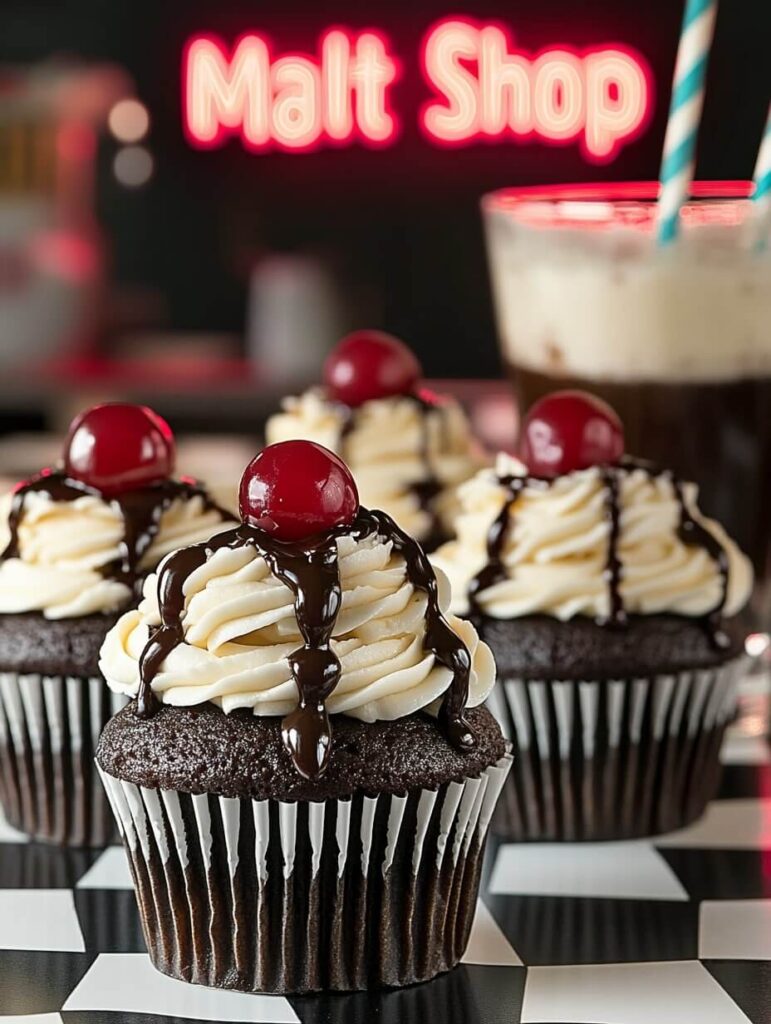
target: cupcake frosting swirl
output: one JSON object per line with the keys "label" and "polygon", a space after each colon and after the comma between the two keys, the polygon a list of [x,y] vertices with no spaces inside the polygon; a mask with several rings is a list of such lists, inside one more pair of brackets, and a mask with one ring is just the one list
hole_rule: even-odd
{"label": "cupcake frosting swirl", "polygon": [[[416,396],[401,396],[372,400],[353,410],[328,400],[320,389],[311,389],[300,396],[284,399],[282,412],[272,417],[265,426],[268,444],[301,438],[313,441],[333,450],[345,460],[354,475],[363,505],[385,510],[412,536],[423,540],[430,534],[436,517],[442,527],[449,530],[456,509],[455,490],[458,484],[468,479],[483,461],[475,446],[465,414],[457,402],[447,398],[424,400]],[[421,494],[428,488],[428,502]]]}
{"label": "cupcake frosting swirl", "polygon": [[[69,500],[57,500],[43,489],[25,494],[22,513],[18,523],[16,549],[0,562],[0,613],[9,614],[36,611],[51,619],[78,617],[101,612],[113,612],[126,605],[132,595],[132,589],[125,575],[111,570],[125,556],[126,526],[123,513],[117,504],[94,493],[84,493]],[[172,549],[210,537],[227,515],[201,492],[180,485],[179,495],[157,508],[160,515],[157,528],[148,547],[138,560],[137,569],[140,573],[150,571]],[[0,550],[6,551],[11,540],[9,522],[14,496],[13,492],[0,498]]]}
{"label": "cupcake frosting swirl", "polygon": [[[463,511],[456,520],[457,538],[440,548],[431,559],[451,579],[454,613],[466,614],[473,602],[480,611],[493,618],[508,619],[542,612],[565,621],[581,614],[605,621],[611,616],[612,589],[609,585],[608,551],[613,522],[608,513],[607,479],[599,468],[576,471],[547,482],[531,481],[523,464],[502,454],[494,469],[483,470],[459,490]],[[701,515],[697,507],[698,490],[694,484],[677,484],[671,474],[631,463],[613,471],[617,512],[615,555],[617,559],[618,595],[625,613],[646,615],[664,612],[702,618],[719,611],[728,616],[736,614],[749,599],[753,576],[750,562],[719,524]],[[498,558],[500,570],[488,586],[478,586],[490,561],[490,532],[503,515],[505,519]],[[684,513],[710,545],[683,534]],[[522,481],[513,499],[510,481]],[[721,551],[721,565],[707,546]]]}
{"label": "cupcake frosting swirl", "polygon": [[[183,641],[168,653],[151,683],[154,695],[164,703],[185,707],[211,701],[227,713],[243,707],[265,716],[288,715],[298,706],[298,692],[289,661],[302,642],[292,591],[272,573],[262,553],[250,545],[215,549],[184,581]],[[340,680],[325,701],[328,713],[343,713],[368,722],[395,719],[423,709],[434,713],[452,682],[452,672],[425,647],[427,595],[411,582],[403,557],[389,540],[376,533],[359,538],[343,535],[336,539],[342,600],[332,634],[331,647],[341,666]],[[125,613],[106,638],[101,654],[101,669],[112,690],[131,696],[137,695],[140,681],[140,660],[152,633],[161,622],[156,575],[145,582],[144,599],[136,610]],[[492,654],[469,623],[450,617],[449,625],[466,646],[471,660],[467,707],[483,703],[496,680]],[[440,609],[447,610],[450,600],[447,580],[438,573]]]}

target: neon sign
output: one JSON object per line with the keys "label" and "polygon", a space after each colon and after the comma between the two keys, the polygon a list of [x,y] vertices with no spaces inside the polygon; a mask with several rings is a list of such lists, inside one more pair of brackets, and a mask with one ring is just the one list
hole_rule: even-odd
{"label": "neon sign", "polygon": [[[496,23],[448,19],[433,26],[422,41],[420,57],[424,81],[434,96],[419,109],[418,124],[426,140],[437,146],[461,146],[480,140],[496,142],[537,140],[552,144],[578,142],[587,159],[601,163],[613,159],[622,145],[639,135],[647,122],[652,100],[652,80],[644,59],[626,47],[611,45],[580,51],[562,45],[531,55],[515,47],[508,31]],[[193,145],[208,148],[220,145],[234,134],[251,151],[285,150],[295,152],[356,142],[375,147],[394,143],[400,128],[392,104],[392,88],[399,76],[399,61],[390,53],[388,38],[377,30],[354,32],[332,27],[320,36],[316,56],[297,53],[274,54],[266,37],[255,33],[244,35],[230,49],[212,35],[196,35],[186,45],[183,63],[183,115],[186,134]]]}
{"label": "neon sign", "polygon": [[396,134],[396,122],[389,108],[388,87],[397,76],[397,64],[388,54],[386,40],[376,32],[365,32],[355,35],[333,28],[320,37],[318,59],[300,54],[287,54],[272,60],[268,40],[254,33],[240,37],[229,58],[223,44],[212,36],[196,36],[187,44],[183,66],[185,128],[192,143],[206,147],[220,145],[230,134],[239,134],[246,148],[257,151],[268,149],[309,150],[325,143],[344,144],[356,138],[371,145],[386,145]]}

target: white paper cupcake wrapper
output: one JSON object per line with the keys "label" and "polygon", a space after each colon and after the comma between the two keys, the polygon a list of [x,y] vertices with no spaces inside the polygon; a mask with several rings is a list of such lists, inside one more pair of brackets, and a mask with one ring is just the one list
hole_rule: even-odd
{"label": "white paper cupcake wrapper", "polygon": [[509,754],[477,777],[403,795],[360,796],[317,803],[238,799],[141,788],[100,772],[128,852],[150,957],[160,971],[195,983],[253,991],[294,993],[317,990],[350,990],[411,983],[432,977],[457,963],[465,949],[475,909],[484,843],[493,812],[512,762]]}
{"label": "white paper cupcake wrapper", "polygon": [[500,679],[487,704],[514,748],[515,766],[499,805],[494,828],[511,839],[616,839],[655,834],[682,826],[698,817],[715,791],[719,774],[719,754],[723,733],[736,708],[738,681],[747,662],[742,657],[717,668],[644,678],[591,681]]}
{"label": "white paper cupcake wrapper", "polygon": [[93,764],[97,741],[107,720],[125,704],[125,698],[110,692],[103,679],[3,672],[0,676],[0,793],[6,817],[13,826],[37,839],[73,846],[102,846],[116,837],[112,817]]}

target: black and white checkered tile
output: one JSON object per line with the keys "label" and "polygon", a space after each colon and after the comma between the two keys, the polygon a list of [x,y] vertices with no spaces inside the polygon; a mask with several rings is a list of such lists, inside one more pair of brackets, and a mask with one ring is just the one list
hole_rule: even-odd
{"label": "black and white checkered tile", "polygon": [[356,1024],[376,1020],[382,1024],[502,1024],[506,1022],[598,1024],[771,1024],[771,750],[763,740],[735,731],[725,747],[726,770],[720,796],[697,825],[654,841],[569,845],[490,843],[484,888],[464,965],[431,983],[402,991],[285,999],[203,989],[165,978],[152,969],[145,953],[125,856],[117,846],[103,852],[63,851],[28,843],[0,821],[0,1024],[187,1024],[191,1021]]}

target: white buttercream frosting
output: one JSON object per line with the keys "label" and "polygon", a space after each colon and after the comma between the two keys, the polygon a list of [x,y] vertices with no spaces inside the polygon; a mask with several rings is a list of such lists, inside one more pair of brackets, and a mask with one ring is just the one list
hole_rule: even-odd
{"label": "white buttercream frosting", "polygon": [[456,486],[471,476],[484,461],[472,437],[468,421],[460,405],[455,400],[442,398],[430,411],[409,397],[400,396],[369,401],[353,411],[353,418],[346,430],[346,409],[327,400],[319,389],[311,389],[300,396],[284,399],[282,412],[271,417],[265,427],[268,444],[300,438],[314,441],[336,452],[345,460],[354,475],[363,506],[384,510],[408,533],[420,540],[425,539],[432,528],[432,516],[422,507],[413,487],[432,478],[442,487],[433,506],[442,524],[449,532],[457,508]]}
{"label": "white buttercream frosting", "polygon": [[[298,695],[288,658],[302,643],[291,591],[271,573],[264,558],[251,546],[215,549],[203,566],[191,573],[185,583],[184,640],[167,655],[151,686],[162,702],[183,707],[211,701],[227,712],[250,707],[255,715],[286,715],[298,706]],[[403,557],[392,550],[392,543],[374,534],[359,540],[346,535],[337,540],[342,598],[331,645],[341,664],[341,678],[325,705],[330,713],[344,713],[365,721],[392,720],[420,710],[434,711],[452,681],[452,673],[424,648],[426,595],[409,581]],[[102,649],[100,667],[111,689],[134,697],[139,686],[139,661],[152,629],[160,623],[156,574],[145,580],[144,599],[136,610],[126,612],[108,634]],[[472,658],[468,706],[482,704],[495,683],[495,666],[491,653],[471,624],[449,616],[450,625],[463,640]],[[438,573],[440,607],[447,610],[450,600],[448,581]]]}
{"label": "white buttercream frosting", "polygon": [[[479,606],[486,615],[503,620],[543,612],[565,621],[580,614],[604,619],[609,613],[609,591],[606,569],[610,528],[605,487],[599,469],[593,468],[560,476],[548,486],[527,485],[511,507],[501,558],[507,576],[476,595]],[[723,583],[718,564],[702,546],[684,543],[678,535],[681,509],[671,477],[667,473],[652,476],[642,468],[630,468],[619,473],[620,526],[617,552],[621,563],[620,591],[626,611],[633,614],[671,613],[697,617],[709,613],[720,604]],[[512,496],[501,478],[526,475],[524,465],[502,454],[495,468],[481,471],[459,490],[463,510],[456,520],[457,537],[432,555],[432,562],[450,578],[453,596],[452,610],[460,615],[469,611],[468,588],[473,578],[488,563],[487,542],[490,528]],[[699,514],[697,486],[685,483],[682,493],[688,510],[724,547],[728,563],[728,583],[724,614],[735,615],[749,599],[753,578],[750,562],[719,524]]]}
{"label": "white buttercream frosting", "polygon": [[[118,509],[98,496],[86,494],[73,501],[55,501],[43,492],[30,492],[25,497],[22,518],[18,528],[19,557],[9,558],[0,563],[0,613],[42,612],[49,619],[76,617],[119,610],[131,597],[130,587],[121,582],[102,575],[101,568],[115,561],[121,554],[120,546],[124,530],[122,517]],[[190,498],[176,498],[162,515],[158,532],[139,565],[140,571],[150,571],[170,550],[206,539],[216,532],[223,519],[218,511],[207,507],[201,495]],[[7,520],[14,495],[8,494],[0,498],[0,551],[5,548],[10,537]]]}

